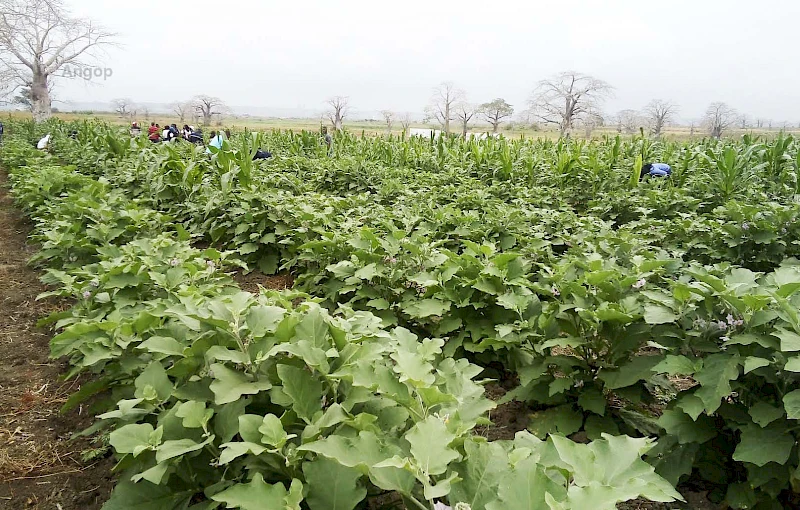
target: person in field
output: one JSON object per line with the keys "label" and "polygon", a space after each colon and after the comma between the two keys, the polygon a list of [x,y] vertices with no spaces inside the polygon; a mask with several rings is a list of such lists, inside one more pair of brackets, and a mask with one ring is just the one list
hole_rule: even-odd
{"label": "person in field", "polygon": [[49,133],[41,139],[39,141],[37,144],[37,149],[42,150],[46,150],[48,146],[51,136]]}
{"label": "person in field", "polygon": [[192,130],[189,125],[184,125],[182,129],[182,135],[183,139],[189,141],[189,138],[192,132]]}
{"label": "person in field", "polygon": [[4,127],[2,122],[0,122],[0,142],[2,142],[2,140],[4,132]]}
{"label": "person in field", "polygon": [[[219,150],[221,150],[224,138],[224,135],[220,132],[212,131],[210,134],[211,138],[210,138],[208,146],[210,147],[214,147]],[[206,153],[211,153],[210,148],[206,148]]]}
{"label": "person in field", "polygon": [[180,132],[177,127],[177,125],[173,123],[168,127],[169,131],[168,141],[173,141],[177,140],[180,136]]}
{"label": "person in field", "polygon": [[190,130],[190,134],[188,136],[188,141],[195,144],[199,145],[203,145],[203,136],[201,128],[196,129],[189,125]]}
{"label": "person in field", "polygon": [[664,177],[669,177],[671,174],[671,167],[664,163],[647,163],[643,165],[640,176],[640,181],[646,176],[663,178]]}
{"label": "person in field", "polygon": [[138,122],[133,122],[130,129],[130,133],[132,137],[138,137],[141,133],[141,129],[139,126]]}
{"label": "person in field", "polygon": [[322,129],[322,135],[325,145],[326,143],[328,155],[332,155],[332,138],[330,134],[329,135],[327,126],[323,126]]}
{"label": "person in field", "polygon": [[148,138],[151,142],[155,143],[159,142],[161,138],[160,131],[160,126],[153,121],[148,129]]}
{"label": "person in field", "polygon": [[168,142],[169,142],[171,138],[171,134],[169,125],[165,125],[161,133],[161,137],[163,141]]}
{"label": "person in field", "polygon": [[265,151],[260,148],[256,151],[256,152],[253,158],[253,160],[261,160],[268,159],[272,157],[272,155],[269,151]]}

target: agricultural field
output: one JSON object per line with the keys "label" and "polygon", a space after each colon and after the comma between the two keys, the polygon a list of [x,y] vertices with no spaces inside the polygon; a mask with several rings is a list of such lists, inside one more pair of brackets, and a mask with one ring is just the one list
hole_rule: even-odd
{"label": "agricultural field", "polygon": [[[105,122],[16,121],[7,126],[0,157],[15,207],[31,221],[32,265],[41,272],[41,302],[60,302],[39,324],[53,328],[49,356],[62,362],[70,392],[59,401],[63,414],[81,412],[74,424],[93,463],[116,480],[111,497],[74,508],[161,510],[259,509],[574,510],[722,508],[773,510],[798,508],[800,409],[800,143],[790,135],[685,142],[608,136],[593,140],[413,138],[335,134],[331,155],[314,131],[239,132],[212,154],[190,144],[153,144]],[[674,171],[669,179],[638,179],[643,162],[668,162]],[[33,146],[48,131],[54,135],[47,153]],[[252,161],[259,146],[272,151],[273,159]]]}

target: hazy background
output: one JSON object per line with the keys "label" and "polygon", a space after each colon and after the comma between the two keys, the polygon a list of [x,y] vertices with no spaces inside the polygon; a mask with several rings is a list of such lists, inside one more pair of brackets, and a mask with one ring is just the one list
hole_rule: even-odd
{"label": "hazy background", "polygon": [[177,0],[117,2],[105,0],[67,0],[74,15],[91,17],[119,34],[120,47],[109,49],[105,65],[114,71],[109,80],[57,79],[55,99],[82,102],[105,102],[124,96],[138,103],[169,103],[200,94],[219,96],[240,113],[263,113],[265,109],[286,109],[311,115],[324,110],[324,100],[331,95],[350,96],[351,119],[384,109],[421,113],[435,85],[449,79],[465,90],[470,101],[483,102],[502,96],[520,112],[538,81],[560,71],[572,69],[599,77],[616,87],[615,95],[604,107],[609,114],[627,108],[640,109],[652,98],[670,99],[680,104],[680,119],[698,119],[711,101],[723,101],[749,116],[797,123],[800,117],[797,21],[800,17],[800,3],[795,0],[675,0],[668,2],[571,0],[567,2],[541,1],[338,1]]}

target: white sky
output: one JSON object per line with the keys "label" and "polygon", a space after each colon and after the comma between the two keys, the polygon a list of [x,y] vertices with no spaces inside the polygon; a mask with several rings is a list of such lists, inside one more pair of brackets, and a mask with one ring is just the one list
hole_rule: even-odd
{"label": "white sky", "polygon": [[723,101],[754,117],[800,122],[800,68],[798,64],[800,4],[797,0],[563,0],[476,1],[420,0],[265,0],[65,0],[75,15],[90,16],[119,34],[120,48],[110,50],[106,65],[114,71],[111,79],[89,87],[80,80],[60,80],[55,93],[61,100],[105,101],[124,96],[139,102],[167,102],[186,99],[200,93],[219,96],[231,105],[323,110],[326,96],[348,95],[353,109],[363,111],[387,110],[421,112],[437,83],[450,79],[466,91],[471,102],[483,102],[501,96],[521,111],[537,81],[569,68],[604,79],[616,88],[615,97],[605,103],[606,112],[642,107],[652,98],[672,99],[680,105],[683,119],[699,118],[711,101]]}

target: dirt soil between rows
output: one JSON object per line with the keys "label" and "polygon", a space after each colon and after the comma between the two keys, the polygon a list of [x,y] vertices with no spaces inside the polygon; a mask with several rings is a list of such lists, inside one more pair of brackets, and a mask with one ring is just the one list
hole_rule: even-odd
{"label": "dirt soil between rows", "polygon": [[35,326],[39,319],[67,306],[65,302],[54,299],[37,301],[36,296],[46,289],[39,281],[39,272],[26,264],[36,248],[27,244],[27,235],[31,227],[14,207],[8,194],[6,173],[0,169],[0,509],[17,510],[37,509],[46,510],[98,510],[107,499],[113,484],[113,460],[104,454],[91,460],[82,460],[85,453],[98,447],[85,439],[71,441],[72,434],[85,428],[92,422],[92,416],[83,408],[62,416],[59,410],[69,395],[79,388],[79,381],[63,381],[58,377],[66,370],[63,363],[49,359],[49,340],[52,336],[52,330]]}

